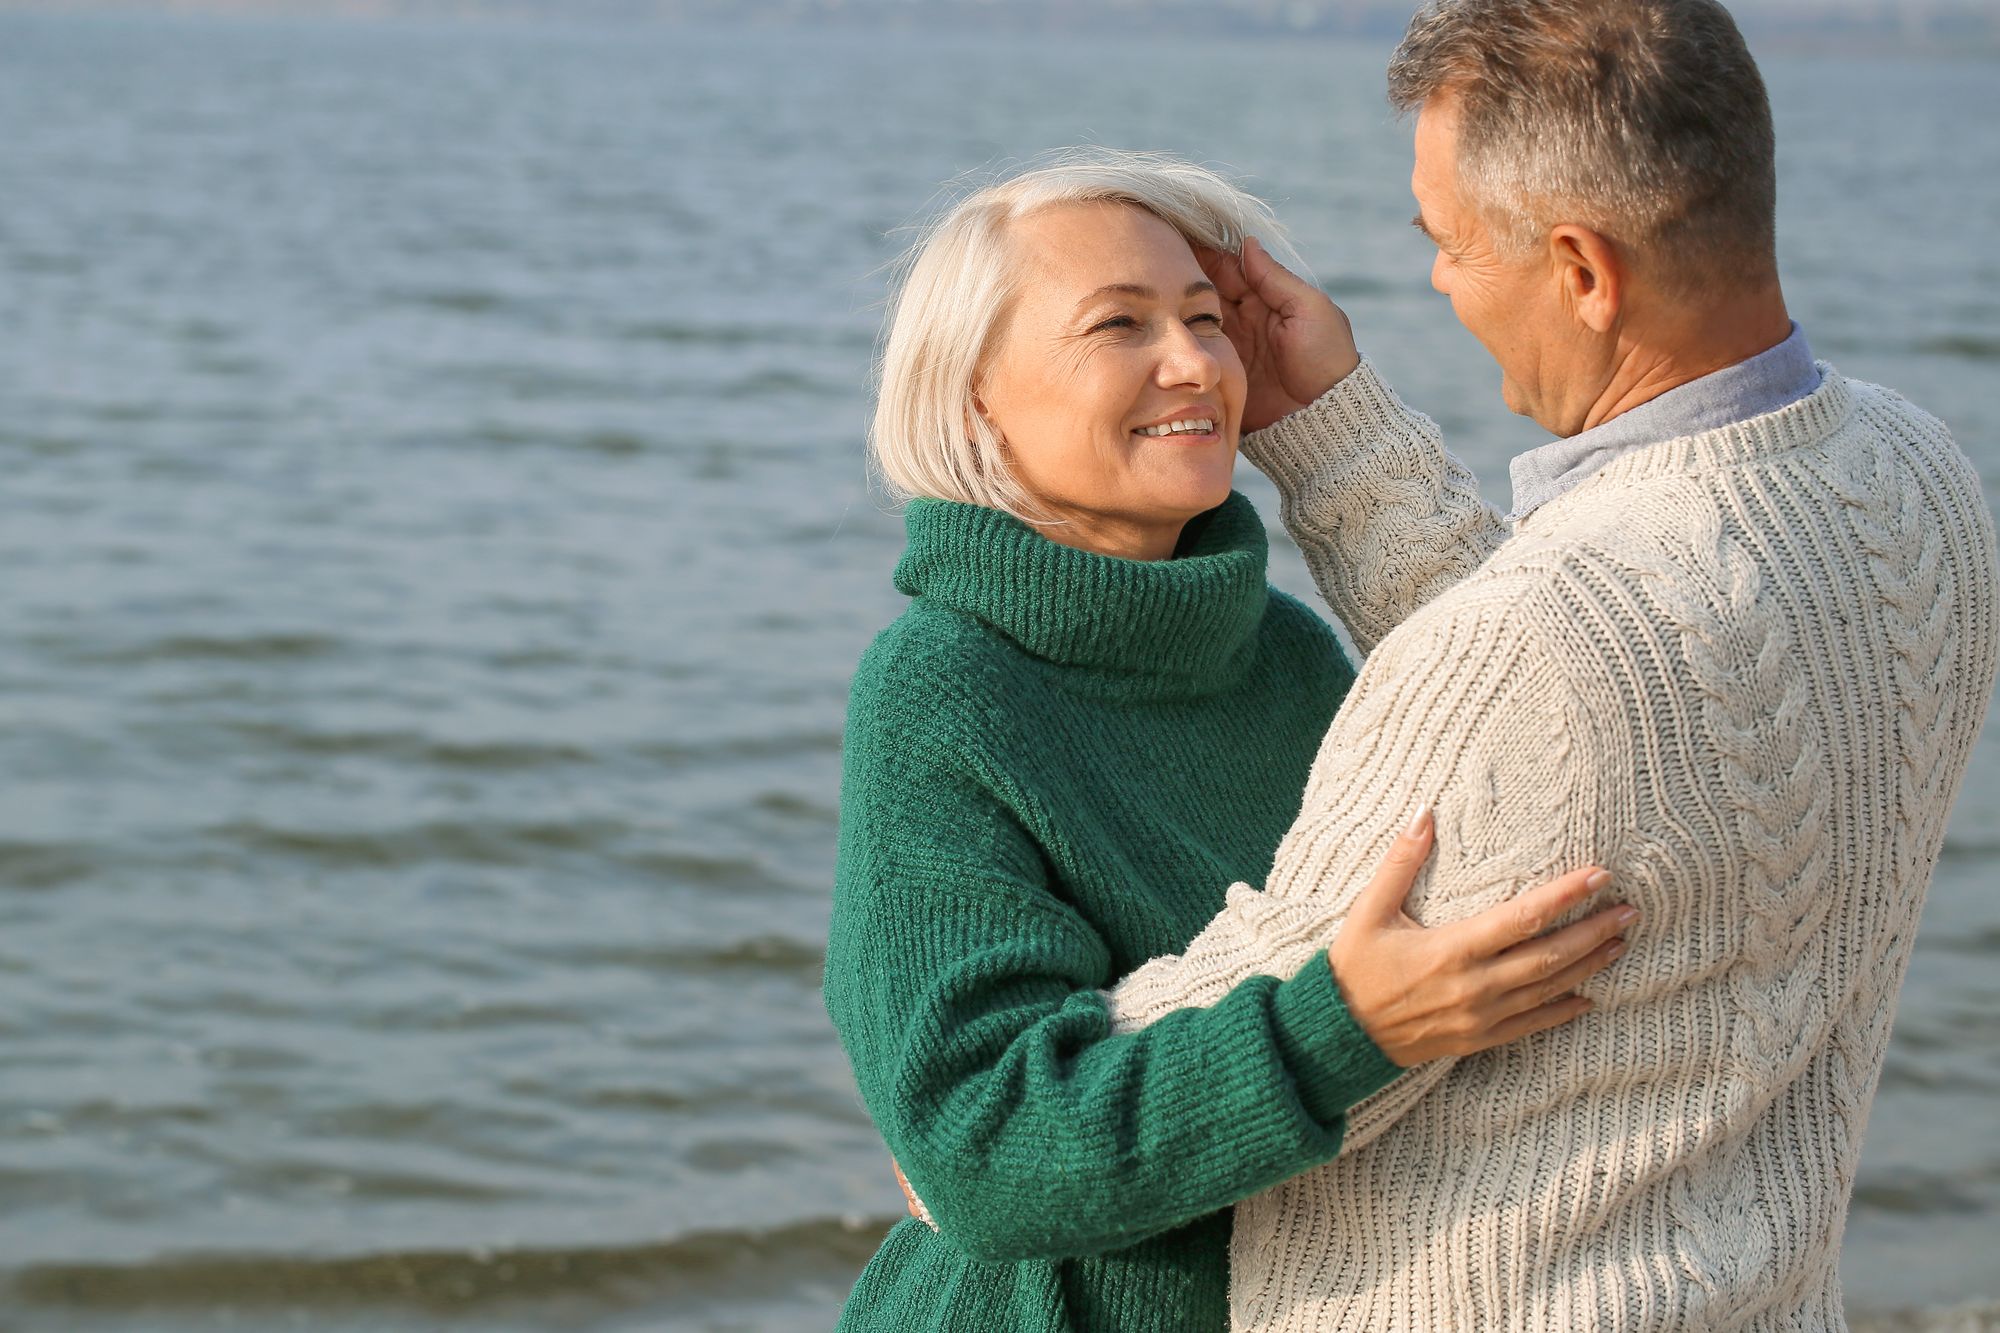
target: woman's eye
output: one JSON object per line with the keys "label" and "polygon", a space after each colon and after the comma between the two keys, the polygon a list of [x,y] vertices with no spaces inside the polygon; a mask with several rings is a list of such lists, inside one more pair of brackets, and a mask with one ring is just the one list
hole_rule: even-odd
{"label": "woman's eye", "polygon": [[1116,329],[1134,329],[1139,327],[1137,320],[1129,316],[1118,316],[1104,321],[1090,329],[1092,333]]}
{"label": "woman's eye", "polygon": [[1219,314],[1205,313],[1191,318],[1187,323],[1192,324],[1207,322],[1214,330],[1221,330],[1224,326],[1223,318]]}

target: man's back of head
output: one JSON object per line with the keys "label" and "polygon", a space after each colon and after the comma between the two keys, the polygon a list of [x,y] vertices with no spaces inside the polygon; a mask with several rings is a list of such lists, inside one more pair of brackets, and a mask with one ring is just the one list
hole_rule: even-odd
{"label": "man's back of head", "polygon": [[1414,18],[1389,70],[1390,101],[1408,113],[1441,96],[1455,99],[1460,112],[1460,174],[1472,198],[1486,210],[1504,249],[1533,245],[1555,221],[1585,222],[1662,265],[1662,278],[1685,285],[1774,283],[1776,182],[1772,117],[1764,82],[1732,17],[1716,0],[1434,0]]}
{"label": "man's back of head", "polygon": [[1560,436],[1575,436],[1686,384],[1767,351],[1787,338],[1790,329],[1775,257],[1775,155],[1771,111],[1762,78],[1732,18],[1716,0],[1435,0],[1414,18],[1388,72],[1391,102],[1416,116],[1418,225],[1440,247],[1433,282],[1500,365],[1507,405]]}

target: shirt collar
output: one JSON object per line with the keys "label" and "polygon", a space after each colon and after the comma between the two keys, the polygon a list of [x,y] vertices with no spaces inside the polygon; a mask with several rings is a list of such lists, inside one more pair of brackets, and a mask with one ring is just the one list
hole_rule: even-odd
{"label": "shirt collar", "polygon": [[1680,386],[1580,434],[1529,450],[1513,459],[1510,468],[1514,499],[1513,519],[1519,521],[1627,453],[1663,441],[1698,434],[1772,412],[1804,398],[1819,386],[1820,374],[1802,330],[1793,322],[1787,338],[1765,352]]}

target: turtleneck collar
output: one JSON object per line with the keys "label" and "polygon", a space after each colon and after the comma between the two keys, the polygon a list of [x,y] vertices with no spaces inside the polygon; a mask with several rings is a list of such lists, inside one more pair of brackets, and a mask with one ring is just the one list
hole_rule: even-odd
{"label": "turtleneck collar", "polygon": [[923,499],[911,501],[905,518],[910,542],[894,574],[900,591],[975,617],[1041,659],[1163,693],[1199,693],[1228,684],[1248,662],[1267,604],[1267,537],[1261,520],[1247,498],[1234,491],[1221,506],[1189,521],[1173,559],[1139,562],[1059,545],[1003,511],[966,503]]}

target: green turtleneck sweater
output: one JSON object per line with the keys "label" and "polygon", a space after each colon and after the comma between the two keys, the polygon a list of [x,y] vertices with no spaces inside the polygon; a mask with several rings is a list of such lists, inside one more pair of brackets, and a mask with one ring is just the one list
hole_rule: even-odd
{"label": "green turtleneck sweater", "polygon": [[846,734],[839,853],[824,995],[873,1119],[940,1229],[910,1219],[894,1229],[850,1296],[841,1327],[874,1330],[1220,1330],[1227,1326],[1228,1205],[1336,1156],[1346,1110],[1399,1073],[1347,1015],[1323,952],[1294,978],[1254,978],[1209,1008],[1184,1010],[1140,1032],[1111,1036],[1101,989],[1153,956],[1180,951],[1221,908],[1232,881],[1260,882],[1297,807],[1317,744],[1354,675],[1329,628],[1299,603],[1267,587],[1265,529],[1247,500],[1238,495],[1189,524],[1171,561],[1131,562],[1060,546],[999,511],[951,502],[914,501],[896,585],[915,600],[866,653],[853,682]]}

